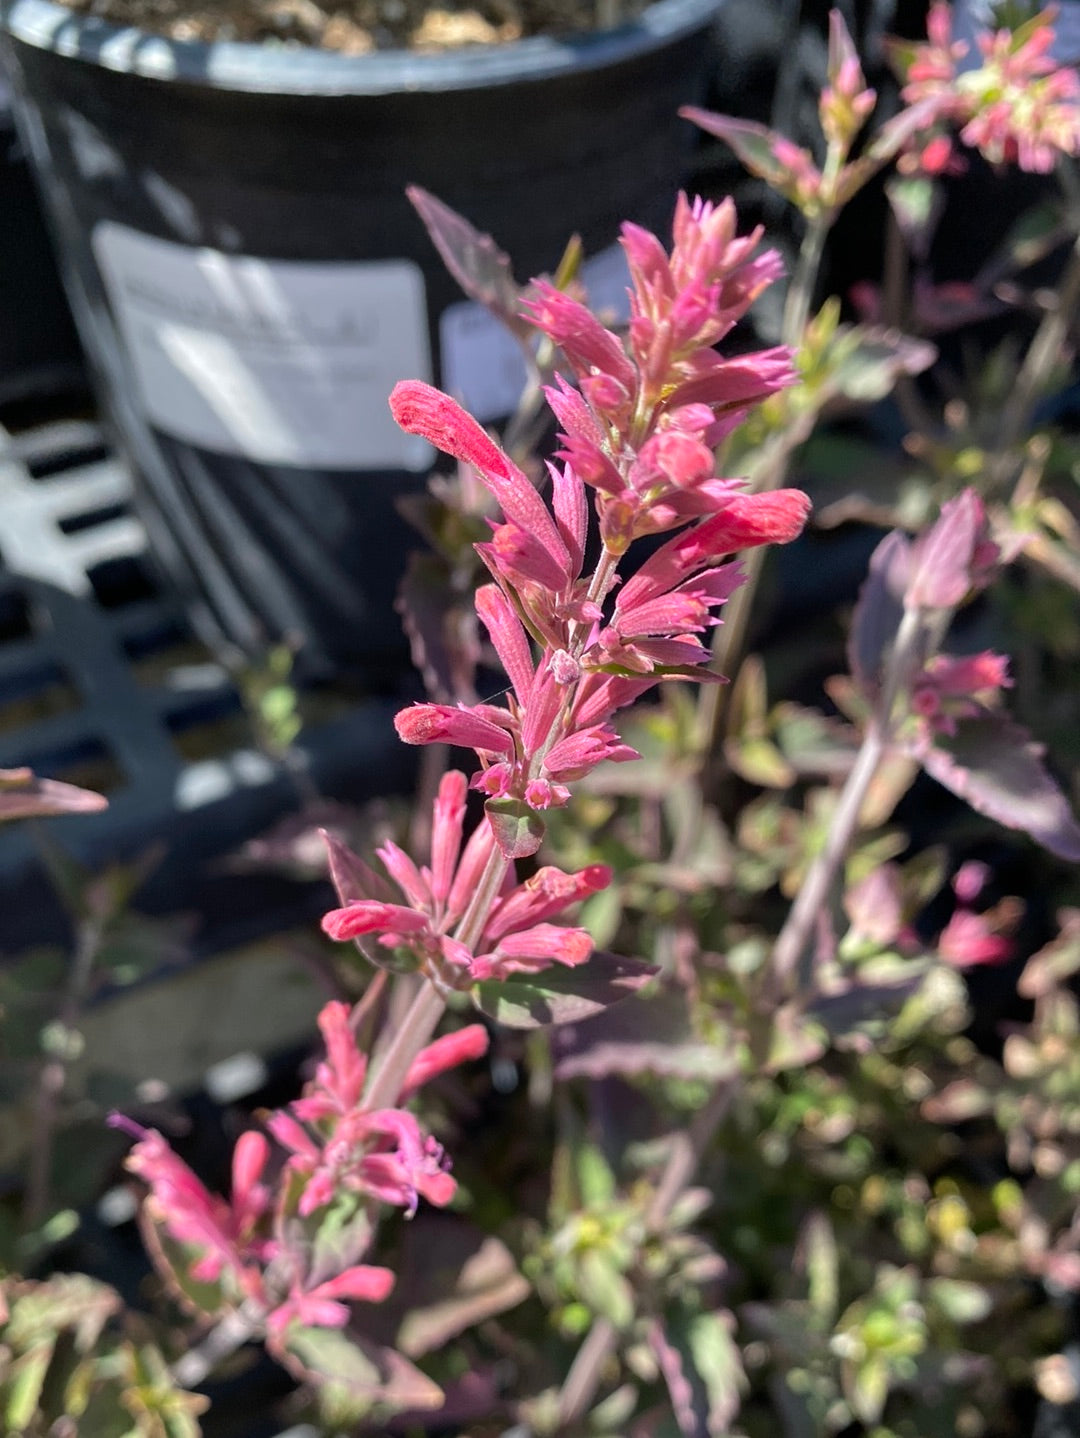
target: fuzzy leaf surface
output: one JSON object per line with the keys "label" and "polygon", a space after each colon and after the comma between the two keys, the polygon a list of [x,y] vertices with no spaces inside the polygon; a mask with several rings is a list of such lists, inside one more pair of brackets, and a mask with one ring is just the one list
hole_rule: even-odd
{"label": "fuzzy leaf surface", "polygon": [[537,975],[517,975],[502,981],[491,980],[478,983],[470,992],[478,1010],[510,1028],[531,1029],[552,1025],[581,1022],[632,996],[653,978],[659,970],[643,961],[616,956],[605,951],[596,951],[587,963],[577,968],[554,966]]}

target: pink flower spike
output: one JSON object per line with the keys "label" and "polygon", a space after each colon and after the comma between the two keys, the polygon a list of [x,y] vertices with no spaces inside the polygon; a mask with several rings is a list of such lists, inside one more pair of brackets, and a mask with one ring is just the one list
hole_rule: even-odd
{"label": "pink flower spike", "polygon": [[482,1057],[486,1054],[489,1044],[489,1034],[483,1024],[472,1024],[440,1038],[422,1050],[407,1072],[401,1091],[400,1100],[404,1100],[419,1088],[447,1070]]}
{"label": "pink flower spike", "polygon": [[442,777],[433,809],[431,880],[432,894],[436,902],[441,904],[449,892],[461,846],[468,788],[466,776],[459,771],[450,771]]}
{"label": "pink flower spike", "polygon": [[394,721],[398,735],[407,744],[424,744],[440,742],[491,753],[508,754],[512,752],[513,742],[509,733],[466,707],[456,707],[440,704],[418,703],[398,712]]}
{"label": "pink flower spike", "polygon": [[508,519],[534,535],[551,554],[565,560],[565,552],[554,524],[543,502],[528,479],[470,415],[448,396],[421,381],[402,381],[396,385],[390,397],[390,407],[396,421],[406,432],[421,435],[442,451],[474,467]]}
{"label": "pink flower spike", "polygon": [[429,921],[427,917],[403,906],[366,901],[362,901],[327,913],[322,920],[323,931],[331,938],[338,941],[346,941],[364,934],[386,932],[401,935],[414,934],[427,930]]}

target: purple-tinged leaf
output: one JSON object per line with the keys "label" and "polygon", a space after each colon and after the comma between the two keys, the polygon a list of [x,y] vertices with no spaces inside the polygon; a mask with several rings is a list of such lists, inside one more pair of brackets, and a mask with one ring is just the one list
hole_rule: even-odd
{"label": "purple-tinged leaf", "polygon": [[509,798],[489,800],[484,807],[497,844],[504,857],[509,860],[529,857],[539,850],[545,836],[545,825],[539,814],[520,800]]}
{"label": "purple-tinged leaf", "polygon": [[398,1265],[399,1279],[391,1302],[395,1312],[402,1314],[394,1345],[412,1360],[441,1349],[461,1332],[521,1304],[529,1295],[532,1287],[519,1271],[509,1250],[495,1235],[486,1235],[455,1215],[428,1211],[425,1222],[411,1224],[404,1239],[404,1252]]}
{"label": "purple-tinged leaf", "polygon": [[942,506],[939,518],[925,535],[914,546],[907,600],[909,606],[930,609],[952,609],[959,605],[974,586],[975,578],[973,571],[977,550],[985,524],[985,511],[979,495],[970,487]]}
{"label": "purple-tinged leaf", "polygon": [[649,1074],[663,1077],[716,1082],[733,1076],[738,1065],[735,1053],[714,1043],[707,1043],[694,1034],[685,994],[680,991],[671,991],[615,1008],[580,1025],[563,1025],[553,1037],[556,1078],[560,1080],[579,1077],[598,1079],[614,1076],[633,1077]]}
{"label": "purple-tinged leaf", "polygon": [[402,1355],[391,1349],[372,1344],[355,1332],[329,1328],[308,1327],[294,1322],[279,1340],[269,1340],[267,1346],[272,1355],[297,1378],[337,1393],[358,1416],[370,1405],[396,1412],[415,1409],[430,1410],[441,1407],[443,1400],[442,1390]]}
{"label": "purple-tinged leaf", "polygon": [[928,774],[979,812],[1009,828],[1025,831],[1038,843],[1065,861],[1080,862],[1080,827],[1064,795],[1043,764],[1044,748],[1032,742],[1027,732],[1003,717],[993,715],[983,718],[959,721],[954,736],[937,735],[932,746],[914,753]]}
{"label": "purple-tinged leaf", "polygon": [[102,795],[67,783],[38,777],[28,768],[0,769],[0,822],[30,817],[99,812],[108,807],[108,800]]}
{"label": "purple-tinged leaf", "polygon": [[326,848],[329,876],[343,906],[363,900],[373,900],[384,903],[399,903],[400,896],[390,883],[350,849],[337,835],[326,829],[320,829],[320,833]]}
{"label": "purple-tinged leaf", "polygon": [[412,662],[422,676],[429,699],[436,702],[472,705],[476,703],[475,679],[480,653],[475,610],[454,585],[447,565],[438,555],[414,553],[409,556],[405,572],[400,582],[395,604],[410,644]]}
{"label": "purple-tinged leaf", "polygon": [[905,921],[901,870],[895,863],[886,863],[874,869],[865,878],[848,890],[844,897],[844,907],[853,931],[858,937],[883,948],[895,942]]}
{"label": "purple-tinged leaf", "polygon": [[485,981],[473,987],[470,994],[476,1007],[491,1018],[511,1028],[528,1029],[566,1023],[579,1023],[632,996],[648,983],[658,972],[656,966],[597,950],[586,964],[573,968],[554,966],[535,976],[515,976],[502,981]]}
{"label": "purple-tinged leaf", "polygon": [[867,1022],[884,1018],[890,1012],[894,1013],[918,988],[924,979],[921,972],[892,983],[852,981],[829,992],[816,996],[807,1005],[807,1015],[822,1026],[832,1039],[843,1044],[859,1037],[859,1031]]}
{"label": "purple-tinged leaf", "polygon": [[932,1123],[957,1124],[984,1116],[993,1110],[993,1096],[990,1088],[973,1079],[959,1079],[947,1085],[939,1092],[928,1097],[921,1106],[922,1115]]}
{"label": "purple-tinged leaf", "polygon": [[897,330],[879,326],[858,326],[845,333],[845,355],[830,376],[831,386],[844,397],[862,403],[872,403],[889,396],[901,376],[920,374],[937,360],[937,347],[925,340],[911,337]]}
{"label": "purple-tinged leaf", "polygon": [[514,278],[510,259],[490,236],[477,230],[464,218],[424,189],[416,185],[407,187],[407,196],[423,222],[447,269],[468,297],[486,308],[516,336],[526,342],[532,337],[532,329],[521,317],[519,312],[523,291]]}
{"label": "purple-tinged leaf", "polygon": [[800,206],[816,195],[821,175],[809,152],[759,122],[717,114],[693,106],[683,106],[678,114],[720,139],[730,147],[747,170]]}
{"label": "purple-tinged leaf", "polygon": [[1080,909],[1066,908],[1059,913],[1060,933],[1029,959],[1017,983],[1017,991],[1024,998],[1037,999],[1045,996],[1072,978],[1080,969]]}
{"label": "purple-tinged leaf", "polygon": [[912,551],[911,543],[901,531],[894,531],[881,541],[871,558],[868,576],[862,587],[854,611],[848,645],[848,660],[851,673],[865,697],[872,697],[876,689],[887,652],[897,634],[903,614],[905,592],[908,584]]}
{"label": "purple-tinged leaf", "polygon": [[173,1239],[163,1224],[153,1220],[144,1202],[139,1208],[138,1225],[142,1241],[168,1293],[183,1309],[199,1318],[216,1315],[226,1309],[228,1298],[220,1281],[200,1281],[191,1275],[191,1270],[204,1255],[201,1250]]}

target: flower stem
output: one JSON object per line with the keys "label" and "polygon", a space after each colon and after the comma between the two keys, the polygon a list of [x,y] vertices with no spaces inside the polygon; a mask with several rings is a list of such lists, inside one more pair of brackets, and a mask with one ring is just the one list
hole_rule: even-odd
{"label": "flower stem", "polygon": [[[429,979],[425,979],[396,1033],[373,1070],[363,1097],[363,1106],[368,1109],[387,1107],[396,1103],[410,1067],[431,1037],[446,1008],[445,997]],[[455,935],[459,942],[471,949],[480,939],[509,867],[509,862],[494,848]]]}
{"label": "flower stem", "polygon": [[893,738],[895,701],[907,681],[924,628],[919,609],[906,609],[894,642],[882,687],[853,766],[846,781],[830,826],[826,843],[809,868],[772,952],[772,968],[775,979],[782,985],[788,984],[808,947],[816,920],[826,903],[858,827],[859,816],[869,788]]}
{"label": "flower stem", "polygon": [[446,1007],[446,1000],[432,982],[425,979],[402,1023],[372,1074],[363,1097],[363,1107],[368,1110],[392,1107],[396,1103],[409,1068],[431,1037]]}
{"label": "flower stem", "polygon": [[786,296],[781,329],[781,341],[797,348],[801,343],[813,300],[825,244],[833,219],[829,212],[824,212],[809,220],[799,253],[795,274]]}

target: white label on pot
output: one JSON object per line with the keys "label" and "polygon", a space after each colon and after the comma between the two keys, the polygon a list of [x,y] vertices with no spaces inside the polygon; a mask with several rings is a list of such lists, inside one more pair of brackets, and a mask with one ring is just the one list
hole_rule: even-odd
{"label": "white label on pot", "polygon": [[386,400],[396,380],[431,377],[424,283],[419,267],[407,260],[351,263],[282,261],[232,255],[154,238],[109,221],[96,227],[92,242],[132,364],[148,420],[169,435],[206,448],[263,462],[331,469],[429,468],[434,453],[424,440],[402,433],[390,415]]}
{"label": "white label on pot", "polygon": [[[513,414],[527,380],[526,363],[517,342],[490,312],[478,303],[464,302],[449,306],[440,319],[440,344],[444,388],[458,399],[476,418],[486,423]],[[629,274],[622,248],[615,244],[585,262],[581,271],[591,307],[601,310],[612,322],[624,322],[629,316],[627,292]]]}

